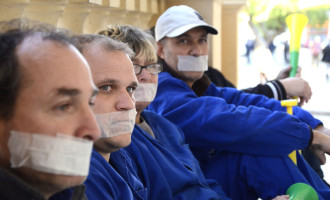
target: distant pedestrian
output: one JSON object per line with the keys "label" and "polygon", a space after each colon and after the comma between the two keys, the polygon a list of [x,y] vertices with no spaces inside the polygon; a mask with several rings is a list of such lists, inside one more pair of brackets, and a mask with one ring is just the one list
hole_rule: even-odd
{"label": "distant pedestrian", "polygon": [[312,65],[316,67],[318,67],[319,61],[319,56],[322,51],[321,44],[321,40],[320,36],[315,36],[313,42],[312,47],[311,45],[312,61]]}
{"label": "distant pedestrian", "polygon": [[326,73],[326,77],[327,81],[329,81],[330,71],[329,73],[330,69],[330,40],[327,45],[323,50],[323,52],[322,50],[323,56],[321,61],[326,63],[327,69]]}
{"label": "distant pedestrian", "polygon": [[284,40],[284,58],[286,63],[289,63],[290,62],[289,57],[289,44],[287,39],[285,42]]}
{"label": "distant pedestrian", "polygon": [[270,51],[273,56],[274,50],[275,52],[276,47],[272,39],[268,44],[268,48]]}
{"label": "distant pedestrian", "polygon": [[246,46],[246,51],[247,63],[249,64],[251,63],[250,54],[251,51],[254,50],[255,45],[255,41],[253,39],[249,39],[246,43],[245,48]]}

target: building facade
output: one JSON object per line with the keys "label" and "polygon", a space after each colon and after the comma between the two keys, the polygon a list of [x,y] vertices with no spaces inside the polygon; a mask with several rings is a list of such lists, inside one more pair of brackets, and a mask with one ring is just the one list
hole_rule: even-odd
{"label": "building facade", "polygon": [[230,81],[237,85],[238,73],[238,13],[245,4],[247,0],[0,0],[0,21],[10,20],[16,18],[26,18],[54,25],[55,26],[68,29],[76,33],[95,33],[108,27],[106,26],[127,24],[144,29],[147,29],[154,26],[159,15],[166,10],[169,6],[184,4],[190,6],[199,11],[205,20],[219,30],[219,35],[210,37],[210,44],[209,65],[221,70]]}

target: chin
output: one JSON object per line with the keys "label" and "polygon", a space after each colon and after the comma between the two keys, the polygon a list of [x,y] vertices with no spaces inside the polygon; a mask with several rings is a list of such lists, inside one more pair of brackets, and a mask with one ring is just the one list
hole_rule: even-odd
{"label": "chin", "polygon": [[150,103],[151,102],[144,102],[136,101],[136,111],[141,113]]}
{"label": "chin", "polygon": [[113,137],[113,140],[115,144],[116,145],[120,148],[123,148],[129,146],[131,142],[131,136],[132,134],[130,133],[126,133],[128,134],[124,134],[117,136]]}
{"label": "chin", "polygon": [[110,153],[114,152],[120,149],[121,148],[127,147],[131,142],[131,133],[126,133],[128,134],[124,134],[117,136],[115,136],[107,138],[103,138],[99,139],[95,142],[94,141],[94,146],[99,150],[103,152]]}
{"label": "chin", "polygon": [[40,191],[44,191],[42,192],[48,194],[53,194],[62,190],[83,184],[86,179],[86,176],[81,176],[63,175],[41,172],[25,167],[21,167],[23,168],[16,169],[11,171],[30,185]]}
{"label": "chin", "polygon": [[187,80],[192,81],[196,81],[203,77],[204,72],[197,71],[199,72],[184,72],[184,76]]}
{"label": "chin", "polygon": [[83,184],[86,179],[86,176],[80,176],[62,175],[54,175],[53,179],[54,181],[54,185],[57,185],[58,187],[59,188],[64,189]]}

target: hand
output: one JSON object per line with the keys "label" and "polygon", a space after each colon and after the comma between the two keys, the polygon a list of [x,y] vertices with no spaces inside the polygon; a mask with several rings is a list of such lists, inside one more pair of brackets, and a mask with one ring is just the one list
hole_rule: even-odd
{"label": "hand", "polygon": [[313,130],[314,137],[310,148],[313,153],[317,156],[320,161],[322,165],[326,163],[326,159],[325,154],[330,154],[330,130],[322,126],[319,126]]}
{"label": "hand", "polygon": [[[277,80],[288,78],[291,70],[293,68],[290,66],[288,67],[287,67],[281,70],[277,76],[276,79]],[[301,68],[300,66],[297,70],[297,72],[295,77],[301,77]]]}
{"label": "hand", "polygon": [[288,96],[291,97],[299,97],[300,99],[300,103],[304,104],[304,100],[307,103],[310,99],[312,95],[312,92],[308,82],[303,79],[299,77],[290,77],[292,78],[287,78],[279,80],[281,82],[285,89]]}
{"label": "hand", "polygon": [[282,196],[278,196],[271,200],[289,200],[289,195],[280,195]]}

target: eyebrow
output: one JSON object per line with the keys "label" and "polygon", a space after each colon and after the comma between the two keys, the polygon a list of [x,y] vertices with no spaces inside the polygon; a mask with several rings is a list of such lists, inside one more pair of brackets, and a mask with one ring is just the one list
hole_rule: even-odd
{"label": "eyebrow", "polygon": [[76,96],[80,94],[81,93],[80,90],[76,89],[60,88],[57,90],[57,94],[63,96]]}
{"label": "eyebrow", "polygon": [[138,83],[134,81],[133,82],[132,81],[130,85],[136,87],[138,86]]}
{"label": "eyebrow", "polygon": [[182,37],[188,37],[190,36],[186,33],[184,33],[174,38],[178,38],[178,39]]}
{"label": "eyebrow", "polygon": [[99,85],[110,84],[117,84],[115,83],[119,81],[111,79],[110,79],[104,79],[102,80],[97,83],[96,82],[97,88]]}
{"label": "eyebrow", "polygon": [[[104,79],[106,80],[101,80],[101,81],[97,83],[97,86],[105,84],[115,84],[119,81],[111,79],[110,79]],[[133,81],[128,85],[136,87],[138,86],[138,82],[134,81]]]}
{"label": "eyebrow", "polygon": [[[60,88],[59,88],[57,91],[57,94],[61,96],[71,96],[69,97],[77,96],[81,94],[81,91],[77,89]],[[93,97],[97,95],[99,91],[97,88],[93,88],[92,91],[92,93],[91,97]]]}

